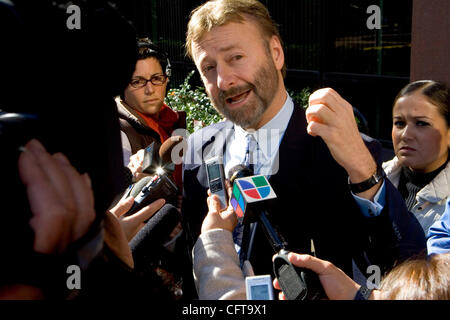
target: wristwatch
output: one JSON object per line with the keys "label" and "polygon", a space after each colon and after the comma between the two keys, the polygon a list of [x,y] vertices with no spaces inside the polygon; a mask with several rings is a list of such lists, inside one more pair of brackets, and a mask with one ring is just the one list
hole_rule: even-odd
{"label": "wristwatch", "polygon": [[354,193],[361,193],[368,190],[374,186],[379,182],[385,177],[385,175],[384,171],[381,166],[377,166],[377,169],[375,173],[368,179],[359,183],[351,183],[350,178],[349,181],[349,187],[353,194]]}
{"label": "wristwatch", "polygon": [[373,290],[374,289],[370,289],[363,285],[362,285],[357,292],[353,300],[369,300],[369,298]]}

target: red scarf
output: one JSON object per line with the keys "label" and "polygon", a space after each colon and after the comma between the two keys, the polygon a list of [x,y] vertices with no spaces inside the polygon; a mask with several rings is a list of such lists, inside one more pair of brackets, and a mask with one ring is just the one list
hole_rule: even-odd
{"label": "red scarf", "polygon": [[172,133],[174,129],[173,128],[179,117],[177,112],[174,111],[165,104],[164,103],[160,111],[159,116],[158,120],[157,120],[138,111],[136,111],[145,121],[148,127],[149,127],[159,134],[161,142],[162,143],[167,140]]}
{"label": "red scarf", "polygon": [[[162,143],[168,139],[173,132],[175,123],[178,121],[179,117],[178,113],[173,110],[164,103],[160,111],[158,120],[144,114],[136,110],[135,110],[145,121],[148,127],[149,127],[159,134],[161,142]],[[177,186],[181,189],[182,187],[182,165],[175,165],[175,172],[173,173],[173,177]]]}

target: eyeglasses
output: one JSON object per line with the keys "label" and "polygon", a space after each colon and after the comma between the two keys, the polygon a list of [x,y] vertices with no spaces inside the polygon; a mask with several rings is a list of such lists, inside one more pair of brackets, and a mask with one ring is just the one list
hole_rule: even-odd
{"label": "eyeglasses", "polygon": [[148,82],[150,82],[154,85],[159,86],[163,85],[167,80],[168,76],[164,74],[156,74],[158,75],[153,75],[150,79],[146,79],[141,77],[135,78],[131,80],[130,85],[135,88],[141,88],[147,85]]}

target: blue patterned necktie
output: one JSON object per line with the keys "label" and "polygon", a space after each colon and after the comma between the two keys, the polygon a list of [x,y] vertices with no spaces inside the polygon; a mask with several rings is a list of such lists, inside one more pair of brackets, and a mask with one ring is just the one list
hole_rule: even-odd
{"label": "blue patterned necktie", "polygon": [[[246,139],[246,150],[244,159],[243,164],[249,168],[253,171],[255,163],[254,160],[254,152],[257,146],[257,142],[252,134],[247,134]],[[239,222],[233,231],[233,239],[235,246],[237,252],[240,257],[241,266],[242,268],[243,263],[246,259],[246,252],[241,251],[242,246],[242,242],[244,231],[244,225]]]}
{"label": "blue patterned necktie", "polygon": [[243,165],[247,166],[249,168],[253,171],[254,171],[255,157],[255,153],[254,155],[257,146],[257,142],[253,136],[254,135],[248,134],[246,136],[246,150]]}

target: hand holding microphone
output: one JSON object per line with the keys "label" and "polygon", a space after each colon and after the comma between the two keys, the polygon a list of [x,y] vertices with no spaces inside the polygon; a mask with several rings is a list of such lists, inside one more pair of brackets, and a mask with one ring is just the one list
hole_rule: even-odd
{"label": "hand holding microphone", "polygon": [[313,300],[322,298],[324,295],[323,290],[316,274],[308,269],[294,267],[288,258],[289,252],[286,247],[287,245],[270,222],[265,209],[269,203],[276,199],[276,195],[270,184],[265,176],[261,175],[254,176],[252,171],[248,168],[242,165],[238,165],[230,170],[229,175],[233,184],[232,196],[230,202],[236,213],[239,220],[245,225],[256,221],[261,226],[276,254],[273,259],[273,271],[278,280],[277,283],[283,291],[285,297],[290,300]]}
{"label": "hand holding microphone", "polygon": [[144,173],[143,170],[143,163],[145,151],[145,149],[140,149],[140,150],[131,156],[129,160],[128,168],[131,172],[133,177],[133,181],[136,182],[140,181],[143,178],[149,175],[148,173]]}
{"label": "hand holding microphone", "polygon": [[134,202],[134,197],[128,197],[130,198],[123,199],[113,208],[110,210],[119,220],[121,226],[129,242],[138,232],[144,226],[146,221],[152,217],[165,203],[165,199],[159,199],[144,207],[140,210],[133,214],[126,216],[123,215],[128,212],[131,208]]}
{"label": "hand holding microphone", "polygon": [[155,141],[144,149],[141,149],[130,157],[130,161],[128,166],[134,178],[135,183],[139,181],[143,178],[153,174],[160,167],[164,168],[167,171],[173,171],[170,165],[174,162],[178,164],[178,160],[182,158],[183,150],[186,146],[186,142],[182,136],[172,136],[163,143],[162,145]]}
{"label": "hand holding microphone", "polygon": [[162,198],[171,203],[176,201],[178,189],[171,176],[174,170],[174,165],[172,161],[172,154],[177,150],[180,155],[183,149],[177,149],[184,141],[183,137],[179,136],[174,136],[165,141],[161,146],[155,142],[151,143],[145,150],[142,163],[138,166],[144,172],[152,175],[145,177],[136,183],[132,188],[130,194],[135,198],[131,208],[124,215],[126,216],[135,213],[147,205],[156,200]]}
{"label": "hand holding microphone", "polygon": [[[296,267],[309,269],[316,273],[319,277],[321,284],[324,289],[327,296],[330,300],[352,300],[354,297],[360,286],[350,278],[340,269],[328,261],[322,260],[310,255],[299,254],[290,252],[288,256],[289,261]],[[274,279],[273,284],[275,289],[281,290],[281,289],[278,279]],[[279,296],[280,300],[285,300],[287,299],[284,293],[280,291]]]}
{"label": "hand holding microphone", "polygon": [[176,199],[178,188],[170,177],[174,167],[171,159],[178,160],[171,155],[178,150],[178,156],[183,151],[176,146],[183,146],[184,138],[176,136],[167,140],[161,146],[154,142],[141,152],[141,156],[134,158],[140,161],[135,167],[141,171],[149,174],[133,185],[129,192],[130,197],[122,201],[112,210],[119,220],[128,240],[136,265],[145,266],[151,265],[160,258],[160,253],[164,251],[163,244],[168,240],[181,219],[180,215],[177,209],[168,202]]}

